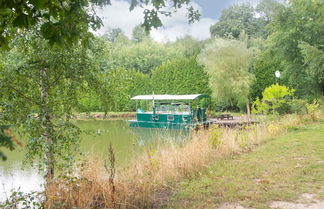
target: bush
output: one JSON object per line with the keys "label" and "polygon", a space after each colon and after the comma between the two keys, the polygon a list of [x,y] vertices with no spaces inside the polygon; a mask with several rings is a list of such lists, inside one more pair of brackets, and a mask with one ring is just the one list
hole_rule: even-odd
{"label": "bush", "polygon": [[306,104],[308,103],[304,100],[300,99],[294,99],[293,101],[292,99],[291,106],[291,113],[300,114],[298,115],[303,115],[307,113]]}
{"label": "bush", "polygon": [[316,121],[317,119],[317,114],[319,110],[320,106],[319,102],[317,101],[319,100],[314,99],[312,103],[310,104],[306,104],[307,114],[311,117],[313,121]]}
{"label": "bush", "polygon": [[221,138],[222,134],[221,129],[216,125],[215,125],[211,127],[209,132],[210,134],[210,136],[208,138],[209,142],[212,147],[212,148],[216,148],[216,149],[220,147],[222,144]]}
{"label": "bush", "polygon": [[262,94],[263,95],[263,99],[261,101],[258,97],[256,100],[252,105],[253,109],[253,113],[277,114],[284,114],[291,113],[292,111],[292,103],[295,90],[285,86],[277,85],[279,84],[275,84],[268,87],[266,88]]}

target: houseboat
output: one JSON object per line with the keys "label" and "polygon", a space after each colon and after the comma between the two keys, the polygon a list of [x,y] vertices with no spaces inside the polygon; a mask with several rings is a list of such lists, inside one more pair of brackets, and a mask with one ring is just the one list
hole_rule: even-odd
{"label": "houseboat", "polygon": [[199,107],[199,100],[207,97],[207,95],[199,94],[194,94],[190,95],[139,95],[130,99],[136,100],[137,105],[139,100],[145,100],[150,102],[150,110],[146,111],[140,108],[137,108],[136,120],[129,120],[130,127],[151,128],[174,129],[189,129],[196,128],[199,126],[208,126],[209,122],[207,119],[206,110],[205,108]]}

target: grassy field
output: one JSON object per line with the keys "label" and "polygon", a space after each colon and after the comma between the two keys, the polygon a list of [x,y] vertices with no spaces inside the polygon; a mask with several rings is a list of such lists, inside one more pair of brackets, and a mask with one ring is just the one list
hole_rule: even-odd
{"label": "grassy field", "polygon": [[273,201],[295,201],[301,193],[307,193],[316,194],[316,199],[324,199],[324,122],[322,122],[291,129],[285,134],[272,140],[268,143],[258,147],[252,152],[224,159],[218,161],[204,172],[196,177],[182,181],[177,187],[176,191],[172,196],[170,201],[167,205],[161,206],[164,208],[216,208],[225,203],[236,203],[244,207],[261,208],[269,208],[269,204]]}

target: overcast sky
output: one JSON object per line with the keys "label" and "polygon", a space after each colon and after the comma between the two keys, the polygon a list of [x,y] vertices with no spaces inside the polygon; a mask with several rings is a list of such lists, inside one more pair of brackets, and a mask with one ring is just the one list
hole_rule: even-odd
{"label": "overcast sky", "polygon": [[[184,8],[179,10],[170,17],[161,17],[164,27],[157,30],[154,30],[150,33],[154,40],[162,42],[173,41],[186,35],[190,35],[199,40],[207,39],[210,36],[209,27],[216,22],[220,15],[222,10],[232,4],[248,2],[255,6],[259,0],[195,0],[191,2],[195,8],[200,10],[202,16],[199,22],[196,22],[192,24],[188,24],[188,21],[186,17],[186,9]],[[137,25],[142,23],[143,19],[143,8],[135,8],[131,13],[129,10],[129,0],[112,0],[112,5],[106,7],[97,11],[99,16],[103,18],[104,26],[97,33],[102,34],[108,30],[108,28],[115,28],[117,27],[122,29],[128,37],[131,37],[132,30]]]}

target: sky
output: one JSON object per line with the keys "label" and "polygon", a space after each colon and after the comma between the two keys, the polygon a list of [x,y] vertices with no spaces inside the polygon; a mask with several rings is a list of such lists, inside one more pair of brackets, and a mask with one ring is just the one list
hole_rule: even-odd
{"label": "sky", "polygon": [[[246,3],[250,3],[255,6],[259,0],[192,0],[192,6],[200,11],[201,15],[200,21],[197,21],[190,25],[186,16],[187,12],[185,8],[180,9],[170,17],[160,16],[164,27],[152,30],[151,35],[154,40],[161,42],[174,41],[179,38],[189,35],[198,40],[203,40],[210,37],[209,29],[212,24],[216,23],[221,14],[221,11],[225,8],[233,4]],[[97,33],[102,34],[108,31],[109,28],[121,28],[130,39],[131,37],[132,31],[135,26],[141,24],[143,21],[143,8],[136,7],[133,11],[129,12],[129,0],[112,0],[112,5],[97,10],[97,14],[102,18],[103,26]]]}

